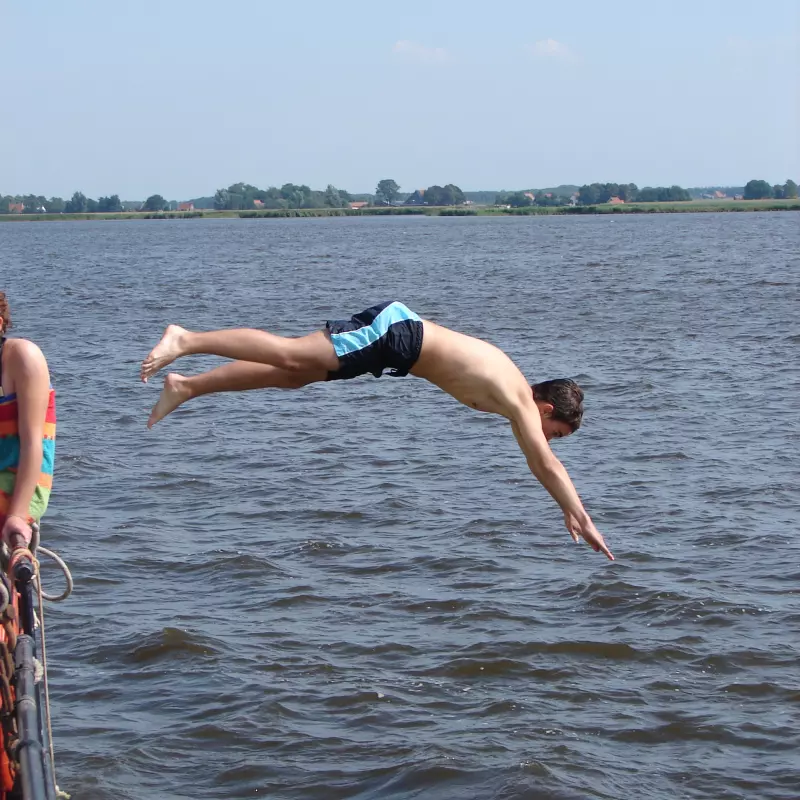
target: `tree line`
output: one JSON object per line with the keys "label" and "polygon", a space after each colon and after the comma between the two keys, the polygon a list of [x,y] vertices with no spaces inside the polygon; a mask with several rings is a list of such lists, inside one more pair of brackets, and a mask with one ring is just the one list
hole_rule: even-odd
{"label": "tree line", "polygon": [[213,207],[217,210],[249,210],[258,208],[273,209],[307,209],[331,207],[336,208],[347,207],[355,198],[348,192],[329,184],[324,191],[312,190],[309,186],[287,183],[280,187],[271,187],[265,190],[249,184],[237,183],[216,191],[213,200]]}
{"label": "tree line", "polygon": [[509,205],[513,207],[538,206],[589,205],[604,204],[616,199],[624,203],[637,202],[659,202],[688,201],[692,199],[688,191],[680,186],[662,187],[646,187],[639,189],[635,183],[624,184],[614,183],[594,183],[580,186],[576,192],[569,196],[552,192],[539,191],[500,193],[494,202],[498,205]]}
{"label": "tree line", "polygon": [[745,185],[744,192],[744,199],[794,199],[798,198],[798,184],[789,178],[784,184],[778,184],[771,186],[766,180],[751,180]]}
{"label": "tree line", "polygon": [[[195,199],[196,207],[223,210],[344,208],[357,201],[375,205],[402,205],[455,206],[471,203],[505,205],[513,207],[579,205],[588,206],[616,201],[629,202],[661,202],[690,201],[692,197],[689,191],[680,186],[639,188],[633,183],[594,183],[576,187],[561,187],[555,190],[539,190],[503,192],[464,192],[456,184],[434,185],[405,194],[394,179],[383,179],[378,182],[374,194],[354,194],[330,184],[323,190],[313,190],[309,186],[287,183],[281,186],[264,189],[245,183],[237,183],[217,190],[213,197]],[[118,194],[92,199],[77,191],[68,199],[30,195],[0,195],[0,213],[19,212],[28,214],[43,213],[116,213],[124,211],[157,212],[175,210],[178,206],[177,201],[168,201],[159,194],[150,195],[144,202],[122,202]],[[789,178],[784,184],[770,185],[766,180],[750,180],[743,189],[743,199],[797,199],[799,185]]]}
{"label": "tree line", "polygon": [[213,199],[213,207],[217,210],[286,209],[343,208],[358,200],[375,205],[423,205],[440,206],[461,205],[466,202],[465,193],[453,183],[445,186],[432,185],[424,189],[418,189],[403,198],[398,183],[392,179],[383,179],[377,183],[374,195],[355,195],[329,184],[324,191],[313,190],[306,185],[285,184],[279,188],[274,186],[264,190],[249,184],[239,183],[217,190]]}
{"label": "tree line", "polygon": [[78,190],[68,201],[58,197],[49,197],[33,195],[0,196],[0,213],[6,213],[13,210],[25,214],[48,213],[119,213],[127,210],[142,211],[163,211],[177,205],[174,201],[170,203],[160,195],[152,195],[142,203],[123,203],[117,194],[96,199],[90,198]]}

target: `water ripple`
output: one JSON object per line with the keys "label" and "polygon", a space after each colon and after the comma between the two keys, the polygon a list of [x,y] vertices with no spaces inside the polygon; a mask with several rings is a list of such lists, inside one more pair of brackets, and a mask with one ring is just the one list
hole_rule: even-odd
{"label": "water ripple", "polygon": [[[333,800],[649,798],[794,800],[797,795],[797,679],[800,434],[797,312],[800,215],[786,214],[646,215],[639,218],[373,219],[57,223],[0,226],[0,238],[17,331],[44,347],[59,397],[59,436],[55,487],[44,540],[70,560],[78,587],[70,602],[47,610],[48,653],[59,783],[76,797],[99,799],[259,797]],[[586,389],[586,421],[578,435],[553,444],[619,559],[612,566],[570,542],[557,508],[529,474],[505,421],[469,412],[421,381],[365,378],[288,392],[253,392],[198,398],[149,433],[143,425],[161,381],[136,382],[137,364],[169,321],[204,329],[253,325],[293,336],[384,299],[398,297],[432,320],[486,338],[506,350],[530,378],[574,375]],[[178,366],[188,374],[210,369],[219,359],[192,356]]]}

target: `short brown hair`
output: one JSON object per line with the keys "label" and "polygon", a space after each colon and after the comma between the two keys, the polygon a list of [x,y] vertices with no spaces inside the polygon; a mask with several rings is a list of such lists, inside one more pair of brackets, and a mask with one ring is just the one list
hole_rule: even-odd
{"label": "short brown hair", "polygon": [[535,400],[548,403],[553,406],[553,419],[562,421],[569,425],[574,433],[580,426],[584,410],[583,404],[584,392],[572,379],[554,379],[532,385],[533,396]]}
{"label": "short brown hair", "polygon": [[3,291],[0,291],[0,316],[2,319],[2,327],[0,327],[0,335],[4,334],[8,329],[12,327],[11,314],[7,296]]}

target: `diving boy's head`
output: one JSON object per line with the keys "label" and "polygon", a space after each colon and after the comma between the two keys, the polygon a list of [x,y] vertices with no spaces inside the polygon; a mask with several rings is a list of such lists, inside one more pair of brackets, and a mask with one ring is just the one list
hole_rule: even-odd
{"label": "diving boy's head", "polygon": [[541,416],[543,431],[547,440],[564,437],[575,431],[580,427],[584,409],[583,405],[584,393],[576,383],[569,379],[554,379],[531,385],[533,397]]}
{"label": "diving boy's head", "polygon": [[10,308],[6,294],[2,291],[0,291],[0,336],[2,336],[8,329],[12,327]]}

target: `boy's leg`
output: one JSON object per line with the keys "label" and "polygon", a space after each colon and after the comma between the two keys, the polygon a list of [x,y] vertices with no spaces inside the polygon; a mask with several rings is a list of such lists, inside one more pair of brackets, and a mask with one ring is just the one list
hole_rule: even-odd
{"label": "boy's leg", "polygon": [[142,363],[141,377],[144,382],[157,371],[181,356],[192,354],[210,354],[242,361],[257,362],[293,372],[324,371],[335,371],[339,366],[339,361],[329,337],[321,330],[300,338],[289,338],[254,329],[235,329],[205,332],[193,332],[171,324],[166,330],[161,340]]}
{"label": "boy's leg", "polygon": [[176,373],[168,373],[160,396],[149,417],[146,427],[150,428],[186,401],[206,394],[229,391],[242,391],[266,388],[279,388],[288,389],[299,388],[310,383],[327,380],[327,371],[289,372],[272,366],[242,361],[236,361],[195,376],[185,377]]}

